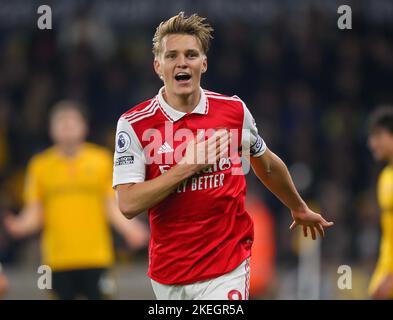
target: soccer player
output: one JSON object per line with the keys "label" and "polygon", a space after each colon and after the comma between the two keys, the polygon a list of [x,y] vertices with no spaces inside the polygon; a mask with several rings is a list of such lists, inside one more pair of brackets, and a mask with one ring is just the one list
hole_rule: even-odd
{"label": "soccer player", "polygon": [[123,216],[116,205],[115,196],[112,186],[112,153],[97,145],[85,142],[88,129],[85,109],[74,101],[62,101],[55,105],[50,114],[50,133],[55,145],[33,157],[28,166],[25,188],[25,205],[18,217],[10,214],[4,220],[7,231],[16,238],[21,238],[35,233],[42,229],[42,262],[52,268],[52,284],[55,297],[59,299],[75,299],[81,297],[92,299],[100,299],[104,297],[100,283],[106,276],[107,269],[112,265],[114,258],[110,222],[123,237],[128,245],[138,249],[147,244],[148,238],[147,228],[137,220],[132,223]]}
{"label": "soccer player", "polygon": [[369,138],[369,146],[375,159],[379,161],[384,161],[388,163],[380,174],[378,181],[377,192],[379,205],[381,212],[381,220],[382,234],[380,246],[379,258],[369,286],[369,295],[375,299],[393,299],[393,107],[382,107],[375,111],[370,117]]}
{"label": "soccer player", "polygon": [[116,190],[119,207],[123,214],[131,219],[148,208],[151,235],[149,249],[149,275],[157,299],[216,299],[223,300],[248,299],[250,250],[253,242],[253,223],[245,208],[246,187],[240,156],[250,155],[252,168],[260,179],[291,211],[293,219],[291,230],[301,224],[305,237],[309,231],[314,240],[317,232],[324,236],[324,228],[333,224],[309,209],[296,190],[285,165],[265,144],[245,103],[236,96],[228,96],[201,89],[200,84],[202,74],[207,71],[207,55],[212,29],[202,18],[195,14],[188,17],[181,13],[159,24],[153,39],[154,69],[164,84],[155,97],[138,105],[122,115],[118,121],[113,185]]}

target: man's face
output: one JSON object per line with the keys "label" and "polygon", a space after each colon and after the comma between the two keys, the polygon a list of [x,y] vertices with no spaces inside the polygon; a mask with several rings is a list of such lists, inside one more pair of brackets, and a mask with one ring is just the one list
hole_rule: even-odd
{"label": "man's face", "polygon": [[393,134],[384,128],[375,128],[369,136],[368,143],[370,149],[373,155],[376,160],[388,160],[392,158],[393,154]]}
{"label": "man's face", "polygon": [[81,143],[85,140],[87,133],[87,127],[84,119],[80,112],[74,109],[69,108],[61,110],[54,114],[51,120],[50,125],[50,133],[53,140],[56,144],[69,145],[75,145]]}
{"label": "man's face", "polygon": [[202,50],[200,42],[195,36],[183,34],[173,34],[165,36],[162,40],[162,51],[159,56],[154,59],[154,68],[158,75],[162,75],[166,90],[167,93],[178,95],[189,95],[199,90],[201,77],[201,74],[207,70],[207,59]]}

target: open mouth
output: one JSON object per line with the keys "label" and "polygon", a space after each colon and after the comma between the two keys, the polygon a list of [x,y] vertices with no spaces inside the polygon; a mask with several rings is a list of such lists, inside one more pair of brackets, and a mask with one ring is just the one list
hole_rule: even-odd
{"label": "open mouth", "polygon": [[187,81],[191,79],[191,75],[190,75],[186,73],[177,73],[179,74],[175,75],[175,80],[178,81]]}

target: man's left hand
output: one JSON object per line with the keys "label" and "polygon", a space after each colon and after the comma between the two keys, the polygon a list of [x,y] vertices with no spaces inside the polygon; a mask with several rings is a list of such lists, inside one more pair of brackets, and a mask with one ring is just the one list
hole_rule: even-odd
{"label": "man's left hand", "polygon": [[307,207],[305,209],[299,210],[291,210],[291,213],[294,220],[290,227],[290,231],[294,229],[300,224],[303,228],[303,233],[306,238],[308,234],[308,227],[310,230],[313,241],[316,239],[316,230],[323,238],[325,234],[324,229],[332,226],[335,224],[332,222],[328,222],[319,214],[314,212]]}

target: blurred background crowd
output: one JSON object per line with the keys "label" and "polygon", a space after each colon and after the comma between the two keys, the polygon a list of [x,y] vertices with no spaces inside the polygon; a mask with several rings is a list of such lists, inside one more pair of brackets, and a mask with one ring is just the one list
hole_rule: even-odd
{"label": "blurred background crowd", "polygon": [[[162,84],[155,74],[152,67],[151,40],[158,23],[184,9],[188,15],[195,12],[205,16],[215,29],[214,37],[208,57],[209,67],[202,81],[203,88],[229,95],[236,94],[245,101],[255,118],[262,136],[270,148],[287,163],[299,191],[310,204],[336,223],[320,245],[317,255],[320,259],[319,287],[317,298],[366,298],[366,287],[378,254],[379,216],[375,193],[376,178],[381,166],[373,162],[367,147],[367,116],[378,104],[393,104],[393,5],[382,1],[347,1],[352,8],[352,30],[340,30],[337,26],[337,1],[279,1],[242,1],[235,7],[235,1],[202,3],[168,1],[166,6],[153,1],[141,1],[143,7],[135,1],[98,1],[100,7],[89,1],[70,1],[69,8],[62,2],[62,13],[55,11],[59,1],[52,2],[53,30],[39,30],[36,25],[38,1],[29,3],[32,13],[21,6],[0,3],[1,24],[0,29],[0,212],[7,209],[18,210],[22,205],[22,194],[26,164],[32,156],[50,145],[48,134],[48,111],[54,103],[64,98],[82,101],[90,108],[90,140],[113,149],[116,122],[120,115],[134,105],[154,96]],[[296,235],[289,232],[290,212],[248,173],[248,191],[266,210],[272,218],[270,248],[273,252],[267,284],[254,296],[278,299],[297,298],[299,294],[299,245]],[[39,250],[36,237],[21,241],[13,241],[0,225],[0,260],[15,286],[9,298],[47,298],[35,286]],[[145,273],[147,266],[147,252],[129,252],[119,239],[116,243],[118,276],[124,278],[118,298],[154,298]],[[337,285],[337,268],[341,265],[352,266],[352,290],[338,290]],[[144,15],[131,14],[133,8],[139,8]],[[377,7],[379,2],[381,10],[368,10],[369,6]],[[17,22],[25,16],[25,22]]]}

